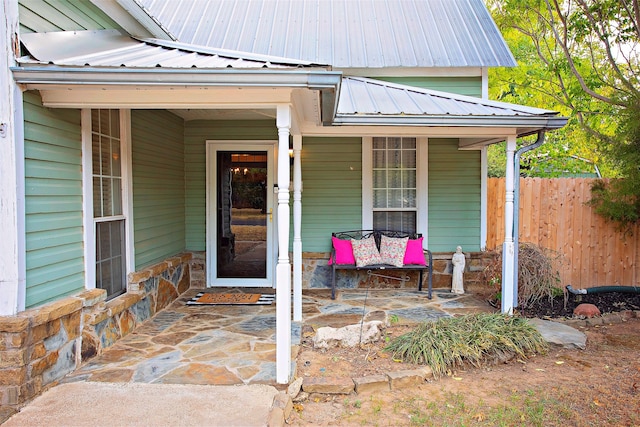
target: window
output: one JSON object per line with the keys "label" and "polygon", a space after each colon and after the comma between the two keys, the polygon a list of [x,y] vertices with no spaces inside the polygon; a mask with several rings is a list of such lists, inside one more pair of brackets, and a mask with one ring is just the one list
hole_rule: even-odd
{"label": "window", "polygon": [[123,210],[123,192],[122,151],[120,123],[120,115],[118,110],[91,110],[92,179],[93,203],[93,214],[95,229],[95,268],[96,288],[107,290],[107,299],[112,298],[125,292],[126,288],[126,265],[125,218]]}
{"label": "window", "polygon": [[399,230],[407,232],[416,232],[418,215],[417,190],[418,181],[417,166],[417,138],[381,137],[373,137],[372,142],[372,192],[373,228],[378,229]]}

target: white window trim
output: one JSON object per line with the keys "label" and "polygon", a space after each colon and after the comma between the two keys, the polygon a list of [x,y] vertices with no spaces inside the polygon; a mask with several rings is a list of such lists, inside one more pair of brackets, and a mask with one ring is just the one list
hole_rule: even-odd
{"label": "white window trim", "polygon": [[[416,137],[417,175],[417,218],[416,231],[424,236],[424,247],[427,248],[428,238],[428,138],[422,137]],[[373,137],[368,136],[362,138],[362,229],[373,229],[373,158],[372,154],[373,146]]]}
{"label": "white window trim", "polygon": [[[83,202],[84,249],[85,289],[96,289],[96,259],[95,248],[96,244],[95,227],[96,220],[93,214],[93,185],[92,160],[91,109],[82,109],[81,113],[82,135]],[[119,109],[120,123],[120,137],[122,176],[122,191],[123,215],[105,218],[109,220],[118,219],[125,219],[126,259],[126,275],[134,271],[135,267],[134,251],[132,171],[131,136],[131,112],[127,109]]]}

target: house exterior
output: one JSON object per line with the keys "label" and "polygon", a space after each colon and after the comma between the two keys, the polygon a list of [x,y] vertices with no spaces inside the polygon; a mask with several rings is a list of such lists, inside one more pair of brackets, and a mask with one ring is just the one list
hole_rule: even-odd
{"label": "house exterior", "polygon": [[[197,0],[181,3],[157,0],[3,0],[2,85],[0,148],[1,179],[0,310],[5,358],[0,367],[1,404],[19,405],[162,309],[189,287],[251,286],[276,288],[277,383],[289,382],[291,322],[302,320],[301,289],[330,286],[328,258],[331,231],[375,228],[402,229],[422,233],[425,249],[451,255],[460,244],[466,252],[481,252],[486,240],[486,146],[506,139],[508,158],[513,159],[517,137],[560,127],[567,122],[554,112],[487,100],[488,67],[517,65],[481,0],[350,1],[346,0]],[[237,231],[240,210],[258,215],[243,219],[266,230],[259,245],[240,241]],[[260,257],[255,271],[233,271],[233,260],[256,250]],[[513,186],[507,189],[506,221],[513,218]],[[514,253],[510,229],[505,239],[505,253]],[[346,278],[339,286],[352,286],[354,279]],[[513,267],[506,256],[505,271]]]}

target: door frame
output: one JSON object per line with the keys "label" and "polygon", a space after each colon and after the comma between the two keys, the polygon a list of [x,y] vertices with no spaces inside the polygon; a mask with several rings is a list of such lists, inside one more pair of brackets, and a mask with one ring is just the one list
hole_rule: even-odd
{"label": "door frame", "polygon": [[[274,287],[275,276],[276,230],[277,219],[274,207],[274,186],[276,170],[276,149],[278,141],[272,140],[206,140],[206,268],[206,287],[227,287],[231,286],[258,287]],[[267,221],[266,264],[266,278],[217,278],[217,215],[217,155],[218,151],[235,151],[239,152],[254,151],[267,152],[267,198],[266,202],[267,210],[271,209],[273,213],[273,219]]]}

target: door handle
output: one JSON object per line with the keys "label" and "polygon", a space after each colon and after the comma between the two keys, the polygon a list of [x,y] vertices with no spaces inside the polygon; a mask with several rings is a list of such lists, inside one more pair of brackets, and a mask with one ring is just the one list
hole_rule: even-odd
{"label": "door handle", "polygon": [[269,221],[272,222],[273,218],[273,211],[272,207],[269,211]]}

